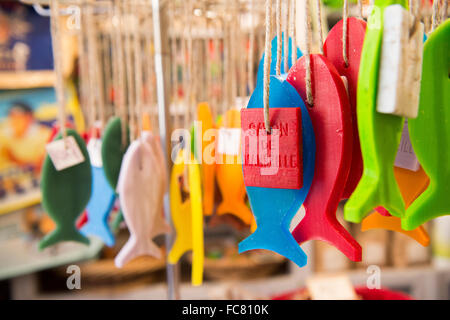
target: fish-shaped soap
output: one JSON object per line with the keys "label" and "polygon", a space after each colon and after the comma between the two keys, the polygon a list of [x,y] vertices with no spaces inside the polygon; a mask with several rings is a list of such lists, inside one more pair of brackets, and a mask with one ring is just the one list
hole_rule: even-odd
{"label": "fish-shaped soap", "polygon": [[[203,185],[203,211],[206,216],[212,215],[214,207],[215,177],[215,153],[207,154],[207,150],[212,149],[207,147],[215,143],[214,137],[211,133],[214,126],[213,117],[208,103],[200,103],[197,108],[197,121],[199,121],[201,126],[201,132],[195,133],[202,136],[195,135],[196,139],[194,145],[197,146],[197,141],[201,141],[201,147],[199,150],[195,150],[197,159],[201,159],[202,187]],[[198,155],[199,151],[202,155]]]}
{"label": "fish-shaped soap", "polygon": [[[55,167],[48,154],[43,162],[41,186],[43,208],[56,224],[56,229],[42,239],[39,243],[39,247],[41,250],[62,241],[74,241],[89,244],[89,239],[83,236],[76,228],[76,221],[85,208],[89,201],[91,194],[92,180],[91,169],[88,152],[84,141],[74,129],[66,129],[67,137],[73,137],[81,152],[85,160],[78,164],[59,171]],[[59,140],[63,138],[60,133],[54,140]]]}
{"label": "fish-shaped soap", "polygon": [[417,157],[427,175],[431,179],[428,187],[408,208],[401,226],[406,230],[411,230],[432,219],[450,213],[450,202],[449,197],[450,187],[448,182],[450,178],[450,157],[449,153],[450,147],[450,82],[449,78],[450,62],[450,19],[446,21],[433,31],[424,45],[423,65],[419,109],[419,113],[417,119],[408,119],[411,142]]}
{"label": "fish-shaped soap", "polygon": [[[176,236],[175,241],[168,255],[168,262],[174,264],[178,262],[182,255],[189,251],[192,251],[192,272],[191,283],[194,285],[201,285],[203,278],[204,252],[203,219],[202,205],[201,182],[199,166],[192,155],[188,164],[185,158],[187,155],[185,150],[181,149],[178,154],[172,169],[170,187],[170,198],[172,219],[176,232]],[[188,178],[189,192],[189,198],[183,199],[182,191],[185,178]],[[185,175],[187,165],[187,177]]]}
{"label": "fish-shaped soap", "polygon": [[106,178],[101,161],[101,155],[99,151],[101,150],[101,139],[92,137],[88,143],[88,150],[91,150],[90,154],[92,174],[92,192],[90,200],[86,208],[88,216],[87,222],[83,226],[80,231],[85,235],[94,235],[100,238],[107,246],[112,247],[115,243],[115,239],[110,229],[108,222],[108,218],[114,205],[116,199],[116,195]]}
{"label": "fish-shaped soap", "polygon": [[358,80],[357,95],[357,112],[358,128],[364,168],[360,182],[344,207],[344,217],[347,221],[358,223],[378,206],[382,206],[394,216],[403,217],[405,209],[405,204],[394,174],[394,164],[400,142],[402,130],[404,123],[404,118],[396,115],[378,113],[376,109],[381,46],[383,33],[383,10],[391,4],[400,3],[405,6],[406,2],[401,0],[376,0],[370,17],[368,21],[366,35],[361,56],[360,68]]}
{"label": "fish-shaped soap", "polygon": [[182,255],[188,251],[192,250],[192,221],[191,204],[190,199],[184,200],[182,192],[184,181],[187,177],[184,176],[186,163],[186,152],[184,149],[180,149],[172,168],[170,184],[170,200],[172,220],[176,233],[176,237],[168,256],[168,262],[174,264],[178,262]]}
{"label": "fish-shaped soap", "polygon": [[[241,157],[240,152],[240,130],[241,126],[240,117],[240,111],[236,109],[229,109],[222,118],[222,125],[219,132],[218,140],[216,150],[216,176],[218,185],[222,195],[222,200],[217,209],[217,215],[231,214],[242,220],[245,224],[250,225],[253,219],[252,213],[245,202],[246,193],[243,176],[242,167],[240,161]],[[228,137],[234,137],[237,139],[224,140]]]}
{"label": "fish-shaped soap", "polygon": [[[321,240],[329,243],[338,249],[353,261],[361,261],[361,247],[349,233],[338,221],[336,217],[336,212],[343,193],[343,187],[346,183],[351,163],[351,156],[353,142],[350,104],[344,83],[335,67],[323,55],[313,54],[310,58],[312,92],[313,96],[313,106],[307,106],[314,130],[316,145],[315,170],[311,188],[303,204],[305,211],[305,216],[296,227],[292,234],[300,245],[309,240]],[[306,59],[302,56],[288,73],[287,81],[295,88],[302,98],[306,99],[306,85],[305,81],[306,67]]]}
{"label": "fish-shaped soap", "polygon": [[356,102],[358,78],[361,54],[366,30],[366,21],[353,17],[347,18],[347,65],[344,59],[343,50],[343,29],[344,23],[342,19],[331,29],[324,44],[324,54],[327,58],[336,68],[340,75],[345,77],[347,81],[349,100],[352,114],[353,142],[351,158],[351,165],[347,180],[345,184],[344,191],[342,197],[344,199],[348,199],[356,187],[361,177],[363,169],[363,165],[357,123],[357,102]]}
{"label": "fish-shaped soap", "polygon": [[[270,80],[270,87],[269,104],[270,108],[301,108],[301,113],[303,168],[303,187],[299,189],[283,189],[246,186],[247,193],[256,222],[256,231],[239,244],[239,253],[254,249],[264,249],[271,250],[286,257],[301,267],[307,263],[307,257],[293,237],[289,230],[291,221],[300,208],[308,193],[313,179],[315,158],[315,143],[313,127],[307,110],[301,98],[295,89],[287,82],[273,75]],[[249,109],[257,108],[263,112],[263,88],[262,83],[255,88],[247,107]]]}
{"label": "fish-shaped soap", "polygon": [[161,251],[153,241],[156,216],[161,214],[163,198],[162,197],[164,185],[164,173],[160,169],[160,163],[155,154],[154,146],[152,143],[153,136],[148,132],[143,132],[141,137],[131,143],[123,159],[117,186],[117,190],[120,196],[120,202],[124,218],[130,232],[130,238],[115,259],[116,266],[121,267],[133,259],[140,256],[147,255],[157,258],[161,258]]}
{"label": "fish-shaped soap", "polygon": [[126,134],[125,145],[122,136],[122,130],[121,119],[118,117],[112,117],[108,123],[104,131],[102,139],[102,147],[101,151],[103,168],[106,177],[112,189],[116,191],[116,188],[120,172],[121,165],[123,157],[129,145],[129,129],[126,125]]}

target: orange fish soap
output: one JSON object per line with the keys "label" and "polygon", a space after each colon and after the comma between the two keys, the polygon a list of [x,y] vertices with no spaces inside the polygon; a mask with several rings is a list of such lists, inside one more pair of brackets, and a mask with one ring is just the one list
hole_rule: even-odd
{"label": "orange fish soap", "polygon": [[271,131],[268,135],[264,124],[264,115],[262,109],[241,109],[243,168],[244,180],[246,186],[270,188],[289,189],[300,189],[303,185],[303,172],[301,128],[301,112],[300,108],[270,108],[269,113]]}

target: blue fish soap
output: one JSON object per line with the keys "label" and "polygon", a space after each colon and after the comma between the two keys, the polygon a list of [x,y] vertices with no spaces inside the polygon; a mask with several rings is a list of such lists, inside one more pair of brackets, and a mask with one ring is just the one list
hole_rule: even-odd
{"label": "blue fish soap", "polygon": [[301,118],[301,112],[300,108],[271,108],[269,112],[271,132],[268,135],[264,123],[264,115],[262,109],[242,109],[241,113],[243,168],[245,186],[269,188],[292,189],[300,189],[303,185],[302,139]]}

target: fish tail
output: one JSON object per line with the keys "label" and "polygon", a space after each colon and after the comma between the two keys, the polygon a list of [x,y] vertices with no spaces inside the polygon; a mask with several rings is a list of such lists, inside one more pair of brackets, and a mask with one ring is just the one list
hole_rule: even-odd
{"label": "fish tail", "polygon": [[307,257],[303,250],[300,247],[291,234],[288,229],[283,229],[280,225],[272,224],[266,224],[268,227],[257,227],[255,232],[239,243],[239,253],[255,249],[264,249],[273,251],[289,259],[301,267],[305,266],[307,263]]}
{"label": "fish tail", "polygon": [[447,188],[443,187],[439,187],[430,184],[430,186],[407,208],[405,216],[402,220],[402,228],[406,230],[413,230],[426,222],[437,217],[450,214],[449,210],[450,206],[450,200]]}
{"label": "fish tail", "polygon": [[402,233],[411,238],[415,240],[423,246],[425,247],[429,245],[430,241],[429,235],[425,229],[421,226],[413,230],[409,231],[404,230],[401,225],[401,219],[397,217],[383,215],[378,212],[374,212],[363,220],[361,226],[361,231],[366,231],[374,229],[380,229],[389,230]]}
{"label": "fish tail", "polygon": [[405,204],[396,180],[393,169],[390,170],[382,170],[381,173],[383,175],[376,178],[368,175],[363,175],[363,176],[354,192],[344,207],[344,214],[345,220],[354,223],[360,223],[362,219],[372,212],[376,207],[383,206],[392,216],[401,217],[405,214]]}
{"label": "fish tail", "polygon": [[161,251],[159,247],[155,245],[151,238],[146,241],[139,241],[132,235],[128,241],[118,254],[115,259],[115,264],[118,268],[122,268],[125,264],[138,257],[143,256],[152,256],[157,259],[161,259]]}
{"label": "fish tail", "polygon": [[[305,216],[296,227],[292,233],[292,234],[296,241],[300,244],[310,240],[319,240],[324,241],[332,245],[342,252],[352,261],[361,261],[362,257],[362,249],[360,245],[336,219],[330,219],[329,216],[320,217],[309,214],[307,211]],[[325,221],[320,221],[322,219]]]}
{"label": "fish tail", "polygon": [[217,210],[217,214],[220,215],[227,214],[232,214],[239,218],[247,225],[251,225],[251,224],[253,220],[253,215],[251,211],[247,205],[243,202],[232,200],[234,201],[229,201],[225,200],[218,206]]}
{"label": "fish tail", "polygon": [[49,234],[44,237],[39,243],[39,250],[42,250],[57,243],[61,242],[70,241],[79,242],[84,244],[89,245],[90,241],[76,229],[75,225],[71,226],[73,227],[63,228],[57,226],[56,229]]}
{"label": "fish tail", "polygon": [[81,228],[80,232],[85,236],[92,235],[99,237],[104,243],[106,246],[110,247],[114,246],[115,242],[115,240],[114,236],[111,231],[108,224],[104,221],[98,222],[94,222],[90,220],[88,220],[88,222]]}

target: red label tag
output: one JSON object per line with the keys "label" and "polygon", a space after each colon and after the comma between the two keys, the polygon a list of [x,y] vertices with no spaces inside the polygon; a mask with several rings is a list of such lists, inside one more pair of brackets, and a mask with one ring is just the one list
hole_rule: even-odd
{"label": "red label tag", "polygon": [[264,113],[263,109],[242,109],[241,114],[243,165],[243,170],[245,185],[257,187],[288,189],[300,189],[303,185],[303,172],[301,126],[301,112],[300,108],[270,108],[270,117],[271,133],[267,134],[264,123]]}

